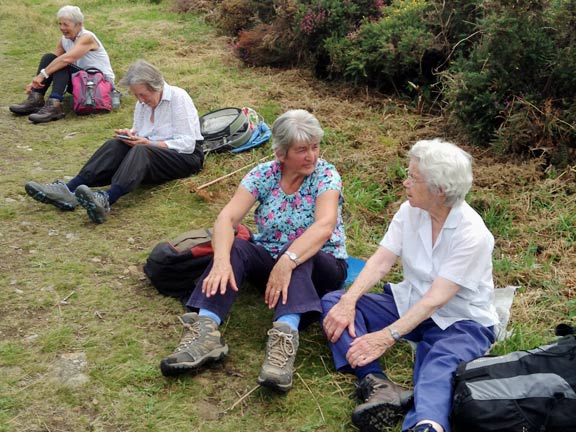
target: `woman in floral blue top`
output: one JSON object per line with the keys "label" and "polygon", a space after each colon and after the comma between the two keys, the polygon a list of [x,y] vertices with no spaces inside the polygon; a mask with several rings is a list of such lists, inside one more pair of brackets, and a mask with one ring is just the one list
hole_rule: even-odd
{"label": "woman in floral blue top", "polygon": [[[260,384],[285,393],[291,389],[295,358],[299,343],[298,329],[318,318],[321,311],[320,297],[341,287],[347,276],[345,237],[341,208],[343,202],[341,178],[334,166],[319,157],[321,141],[324,133],[317,119],[306,110],[291,110],[279,117],[272,126],[272,137],[276,160],[258,165],[245,176],[233,197],[220,213],[215,223],[213,240],[214,256],[212,263],[203,275],[187,303],[188,308],[199,311],[184,314],[181,319],[185,327],[183,338],[175,352],[160,362],[163,375],[171,376],[195,369],[208,362],[220,360],[228,354],[228,346],[224,343],[218,327],[228,314],[245,279],[262,291],[268,308],[275,310],[273,326],[268,332],[267,353],[258,378]],[[234,238],[234,230],[258,201],[254,216],[258,231],[251,242]]]}

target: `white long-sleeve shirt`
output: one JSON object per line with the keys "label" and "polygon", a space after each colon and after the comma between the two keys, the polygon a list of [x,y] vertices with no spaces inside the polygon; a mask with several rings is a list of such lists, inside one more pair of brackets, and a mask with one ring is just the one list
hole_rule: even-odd
{"label": "white long-sleeve shirt", "polygon": [[[154,110],[144,103],[136,102],[132,131],[136,131],[138,136],[147,138],[154,141],[164,141],[170,149],[174,149],[180,153],[191,154],[195,149],[196,141],[204,140],[201,134],[198,112],[189,94],[183,89],[164,83],[163,91],[161,100]],[[150,121],[154,111],[154,122]]]}

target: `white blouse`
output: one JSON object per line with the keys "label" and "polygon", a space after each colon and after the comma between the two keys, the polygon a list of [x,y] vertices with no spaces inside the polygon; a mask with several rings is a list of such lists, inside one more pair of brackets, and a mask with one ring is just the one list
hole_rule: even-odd
{"label": "white blouse", "polygon": [[401,316],[417,303],[431,286],[436,277],[441,277],[460,285],[460,290],[447,304],[435,312],[431,317],[438,326],[443,329],[460,320],[473,320],[487,327],[497,324],[498,319],[494,305],[494,286],[492,272],[492,255],[494,244],[494,238],[477,212],[464,202],[452,208],[435,243],[432,248],[432,225],[429,213],[421,209],[413,207],[406,200],[395,215],[380,245],[401,258],[403,267],[404,281],[391,285],[397,307]]}

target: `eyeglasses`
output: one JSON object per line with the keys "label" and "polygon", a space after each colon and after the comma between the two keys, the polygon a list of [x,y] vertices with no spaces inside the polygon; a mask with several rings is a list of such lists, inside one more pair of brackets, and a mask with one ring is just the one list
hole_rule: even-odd
{"label": "eyeglasses", "polygon": [[410,184],[424,183],[427,182],[423,179],[420,179],[415,177],[408,171],[406,171],[405,182],[409,183]]}

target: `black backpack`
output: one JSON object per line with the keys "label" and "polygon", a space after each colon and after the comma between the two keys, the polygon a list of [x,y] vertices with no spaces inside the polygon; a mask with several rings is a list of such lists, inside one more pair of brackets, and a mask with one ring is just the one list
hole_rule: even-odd
{"label": "black backpack", "polygon": [[452,416],[454,431],[462,432],[576,432],[576,336],[567,335],[547,345],[524,351],[517,351],[503,356],[485,356],[459,365],[455,377],[455,385]]}
{"label": "black backpack", "polygon": [[[213,256],[213,251],[211,243],[212,235],[212,229],[196,229],[184,233],[170,241],[158,243],[153,249],[148,257],[143,269],[153,286],[162,294],[180,299],[183,303],[187,301],[195,287],[197,281],[209,264]],[[250,241],[252,235],[249,229],[240,223],[236,231],[236,237]]]}

